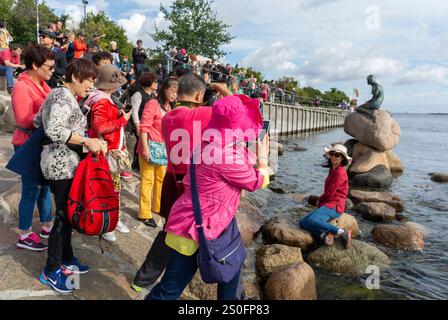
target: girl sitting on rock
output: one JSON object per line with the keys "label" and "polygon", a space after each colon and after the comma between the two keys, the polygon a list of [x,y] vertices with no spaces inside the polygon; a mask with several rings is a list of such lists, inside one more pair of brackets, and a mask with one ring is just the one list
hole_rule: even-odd
{"label": "girl sitting on rock", "polygon": [[349,164],[352,159],[348,156],[346,147],[340,144],[336,144],[324,149],[326,155],[329,159],[330,171],[325,183],[324,194],[319,197],[317,204],[318,208],[300,220],[299,224],[301,228],[310,232],[324,242],[328,246],[333,244],[335,236],[340,239],[346,249],[351,245],[351,238],[352,232],[350,229],[346,230],[341,229],[329,223],[330,220],[339,218],[340,214],[344,213],[348,190],[348,178],[345,166]]}

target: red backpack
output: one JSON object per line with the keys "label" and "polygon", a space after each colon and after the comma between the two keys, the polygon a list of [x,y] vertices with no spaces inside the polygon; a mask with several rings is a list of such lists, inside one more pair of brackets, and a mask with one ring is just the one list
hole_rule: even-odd
{"label": "red backpack", "polygon": [[68,218],[74,229],[83,234],[88,235],[100,235],[115,230],[119,216],[119,193],[115,191],[108,163],[101,151],[98,155],[89,153],[85,159],[80,162],[75,174],[68,200]]}

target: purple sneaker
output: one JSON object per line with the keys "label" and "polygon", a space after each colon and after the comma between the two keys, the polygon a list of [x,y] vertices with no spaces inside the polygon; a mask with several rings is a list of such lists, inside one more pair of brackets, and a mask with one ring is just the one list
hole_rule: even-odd
{"label": "purple sneaker", "polygon": [[30,233],[25,239],[21,239],[19,235],[19,240],[16,246],[23,249],[27,249],[33,251],[43,251],[47,250],[47,246],[42,243],[39,237],[34,233]]}
{"label": "purple sneaker", "polygon": [[52,229],[53,228],[49,228],[43,227],[42,226],[41,231],[39,236],[43,239],[48,239]]}

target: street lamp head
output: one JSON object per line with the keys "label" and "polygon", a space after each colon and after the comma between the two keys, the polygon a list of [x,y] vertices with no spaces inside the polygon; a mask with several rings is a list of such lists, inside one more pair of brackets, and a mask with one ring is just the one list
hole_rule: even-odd
{"label": "street lamp head", "polygon": [[83,5],[88,5],[88,1],[86,0],[82,0]]}

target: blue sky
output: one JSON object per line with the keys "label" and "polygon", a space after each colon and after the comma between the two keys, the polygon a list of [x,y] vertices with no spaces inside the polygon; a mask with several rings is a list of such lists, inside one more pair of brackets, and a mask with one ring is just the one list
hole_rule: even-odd
{"label": "blue sky", "polygon": [[[373,0],[215,0],[215,6],[219,17],[231,26],[231,33],[237,38],[223,49],[231,53],[224,60],[231,63],[254,67],[262,71],[268,79],[277,79],[281,76],[292,76],[300,80],[302,86],[311,85],[325,91],[333,86],[342,89],[351,97],[353,88],[359,88],[361,92],[360,101],[370,99],[370,90],[365,79],[372,72],[384,87],[385,101],[382,108],[394,112],[448,112],[448,31],[446,20],[448,0],[419,0],[397,1]],[[88,10],[95,11],[102,9],[126,29],[130,39],[142,38],[147,46],[155,46],[147,33],[153,31],[155,23],[162,28],[166,25],[159,11],[160,0],[90,0]],[[80,20],[82,13],[82,1],[46,0],[59,13],[70,13],[75,23]],[[163,4],[168,6],[171,0],[165,0]]]}

